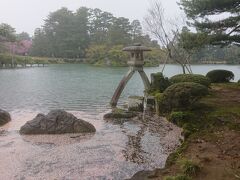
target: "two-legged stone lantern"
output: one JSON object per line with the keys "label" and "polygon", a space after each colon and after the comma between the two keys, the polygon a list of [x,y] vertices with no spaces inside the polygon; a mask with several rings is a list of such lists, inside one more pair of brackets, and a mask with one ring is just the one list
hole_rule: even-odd
{"label": "two-legged stone lantern", "polygon": [[111,105],[113,108],[116,107],[121,94],[125,87],[127,83],[131,78],[136,71],[138,71],[141,77],[144,84],[145,90],[149,89],[150,87],[150,83],[148,78],[143,69],[144,63],[143,51],[151,51],[151,49],[143,46],[140,45],[142,44],[134,44],[134,46],[127,47],[123,49],[123,51],[127,51],[131,53],[131,58],[128,62],[128,66],[129,64],[130,68],[128,72],[123,78],[120,83],[113,96],[111,101]]}

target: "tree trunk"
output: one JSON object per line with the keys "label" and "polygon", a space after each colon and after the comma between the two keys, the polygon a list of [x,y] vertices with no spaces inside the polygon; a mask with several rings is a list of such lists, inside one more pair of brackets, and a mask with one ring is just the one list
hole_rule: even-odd
{"label": "tree trunk", "polygon": [[185,66],[182,64],[181,64],[183,72],[183,74],[186,74]]}

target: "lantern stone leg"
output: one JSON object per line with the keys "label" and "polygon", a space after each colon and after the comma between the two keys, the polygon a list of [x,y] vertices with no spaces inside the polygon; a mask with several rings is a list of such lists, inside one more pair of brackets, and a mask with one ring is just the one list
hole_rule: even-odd
{"label": "lantern stone leg", "polygon": [[143,52],[146,51],[150,51],[152,50],[146,47],[140,45],[142,44],[134,44],[134,46],[127,47],[123,49],[123,51],[127,51],[131,53],[131,57],[129,61],[128,62],[129,67],[130,65],[130,69],[128,72],[124,77],[120,83],[114,94],[110,103],[113,108],[115,108],[120,97],[122,92],[124,89],[127,83],[131,78],[136,71],[138,71],[144,84],[145,90],[149,89],[150,87],[150,83],[147,76],[144,71],[143,69],[144,63]]}
{"label": "lantern stone leg", "polygon": [[116,107],[121,94],[123,91],[127,83],[131,78],[135,72],[134,70],[130,69],[128,72],[123,78],[119,84],[114,94],[110,103],[112,107]]}
{"label": "lantern stone leg", "polygon": [[150,83],[148,78],[146,74],[143,70],[139,70],[141,71],[138,71],[141,77],[144,84],[145,90],[151,89],[150,88]]}

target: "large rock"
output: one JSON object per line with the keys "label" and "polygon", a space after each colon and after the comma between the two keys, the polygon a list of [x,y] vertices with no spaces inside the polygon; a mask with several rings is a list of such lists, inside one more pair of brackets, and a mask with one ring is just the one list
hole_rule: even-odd
{"label": "large rock", "polygon": [[138,116],[138,113],[136,112],[131,112],[121,109],[113,109],[112,112],[105,114],[103,118],[108,122],[115,124],[122,124],[129,121]]}
{"label": "large rock", "polygon": [[129,119],[137,116],[137,113],[127,111],[123,110],[115,110],[111,112],[104,115],[104,119]]}
{"label": "large rock", "polygon": [[11,122],[11,117],[9,113],[5,111],[0,109],[0,126],[1,126],[9,122],[10,120]]}
{"label": "large rock", "polygon": [[23,126],[21,127],[20,132],[22,134],[55,134],[74,133],[89,133],[94,132],[96,131],[95,127],[91,124],[83,120],[78,119],[74,116],[73,115],[62,110],[52,110],[54,111],[50,111],[47,115],[42,114],[38,114],[33,120],[29,121]]}

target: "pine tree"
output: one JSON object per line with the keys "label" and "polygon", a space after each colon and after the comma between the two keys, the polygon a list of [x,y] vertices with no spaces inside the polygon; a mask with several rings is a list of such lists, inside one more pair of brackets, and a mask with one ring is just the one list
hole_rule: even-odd
{"label": "pine tree", "polygon": [[205,41],[205,44],[209,43],[215,45],[228,45],[233,44],[240,45],[240,0],[180,0],[180,6],[185,12],[189,20],[189,24],[194,26],[199,33],[203,33],[207,35],[209,41]]}

